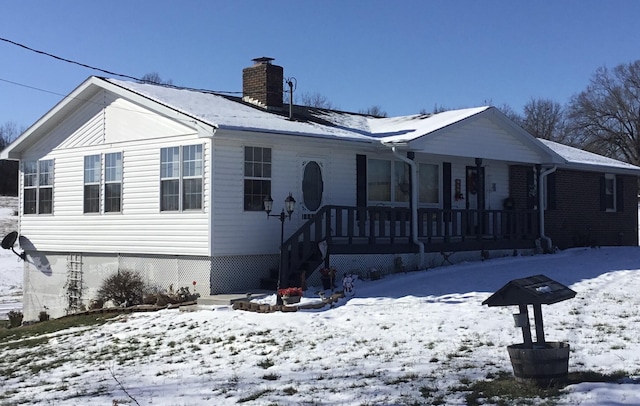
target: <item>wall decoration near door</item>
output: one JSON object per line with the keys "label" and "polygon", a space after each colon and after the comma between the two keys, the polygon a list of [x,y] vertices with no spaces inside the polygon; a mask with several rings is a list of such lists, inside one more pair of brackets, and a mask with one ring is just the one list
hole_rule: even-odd
{"label": "wall decoration near door", "polygon": [[318,160],[302,160],[302,203],[301,201],[302,216],[303,220],[309,219],[322,205],[324,191],[323,172],[324,166],[322,161]]}

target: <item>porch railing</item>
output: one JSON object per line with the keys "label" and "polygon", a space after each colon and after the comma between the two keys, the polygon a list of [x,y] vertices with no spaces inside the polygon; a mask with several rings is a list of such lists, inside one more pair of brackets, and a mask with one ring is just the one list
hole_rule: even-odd
{"label": "porch railing", "polygon": [[[285,241],[282,248],[287,255],[283,265],[283,274],[287,277],[299,269],[300,265],[319,252],[318,243],[325,240],[328,254],[400,253],[417,252],[418,249],[411,239],[411,214],[409,208],[379,207],[324,206]],[[425,251],[431,252],[519,247],[532,246],[539,233],[537,217],[538,212],[534,210],[475,210],[455,209],[447,210],[426,208],[418,210],[418,237],[425,245]]]}

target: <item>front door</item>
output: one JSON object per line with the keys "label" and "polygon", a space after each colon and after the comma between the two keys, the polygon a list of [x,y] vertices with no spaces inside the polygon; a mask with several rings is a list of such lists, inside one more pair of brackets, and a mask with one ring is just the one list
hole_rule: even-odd
{"label": "front door", "polygon": [[478,228],[480,211],[484,209],[485,205],[484,198],[484,168],[481,166],[479,173],[477,167],[468,166],[466,169],[466,209],[471,211],[468,212],[467,233],[475,233],[479,232]]}
{"label": "front door", "polygon": [[302,200],[300,203],[300,209],[302,220],[307,220],[313,216],[323,205],[324,199],[324,178],[325,164],[323,159],[313,158],[302,158],[300,166],[302,183],[301,184],[301,192]]}

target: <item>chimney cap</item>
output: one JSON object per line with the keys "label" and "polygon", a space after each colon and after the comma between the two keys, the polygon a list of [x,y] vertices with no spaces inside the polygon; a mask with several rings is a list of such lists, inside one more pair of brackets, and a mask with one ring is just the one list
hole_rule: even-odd
{"label": "chimney cap", "polygon": [[274,59],[275,58],[265,57],[258,57],[251,60],[253,61],[255,65],[270,64]]}

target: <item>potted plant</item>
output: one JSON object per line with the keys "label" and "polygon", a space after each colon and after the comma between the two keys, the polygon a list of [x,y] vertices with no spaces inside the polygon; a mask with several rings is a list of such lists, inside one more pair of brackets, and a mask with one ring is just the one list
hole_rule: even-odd
{"label": "potted plant", "polygon": [[10,328],[18,327],[21,326],[23,319],[23,313],[19,311],[10,310],[7,314],[10,324]]}
{"label": "potted plant", "polygon": [[331,267],[329,268],[324,268],[320,270],[321,280],[323,287],[324,291],[332,288],[335,287],[334,282],[336,273],[336,269],[335,267]]}
{"label": "potted plant", "polygon": [[289,287],[287,288],[279,289],[277,292],[278,295],[282,297],[284,303],[287,304],[299,303],[303,294],[302,288],[298,287]]}

